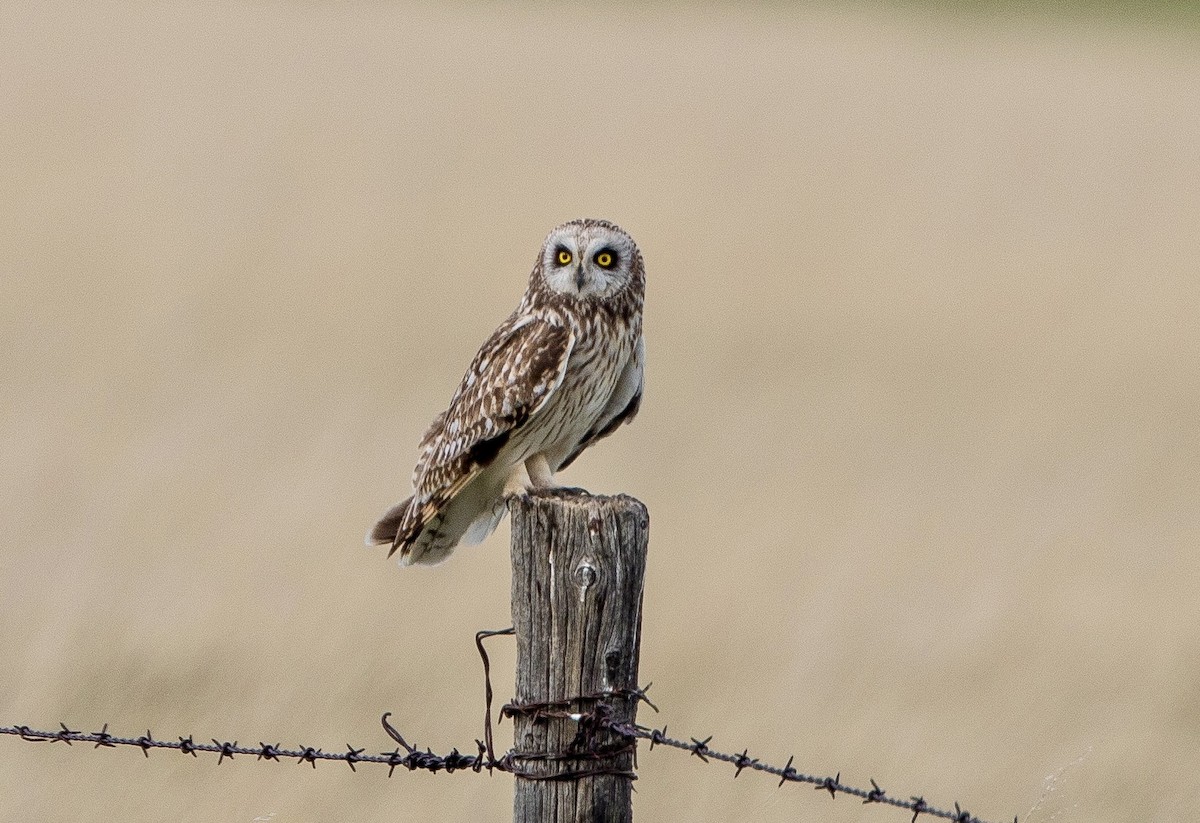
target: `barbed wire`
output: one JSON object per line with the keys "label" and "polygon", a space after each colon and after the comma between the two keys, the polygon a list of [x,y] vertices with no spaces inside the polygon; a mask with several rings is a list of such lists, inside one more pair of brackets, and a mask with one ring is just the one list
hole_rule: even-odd
{"label": "barbed wire", "polygon": [[[632,723],[622,723],[614,719],[612,706],[598,701],[607,698],[623,698],[645,703],[657,714],[660,710],[646,695],[652,683],[640,689],[618,690],[549,702],[509,703],[501,708],[501,718],[524,714],[539,718],[564,718],[578,722],[581,734],[567,751],[553,757],[589,756],[597,752],[579,752],[579,743],[588,729],[603,729],[614,733],[629,744],[641,738],[650,742],[650,750],[659,745],[687,751],[706,764],[710,759],[729,763],[735,767],[735,780],[746,768],[780,777],[779,788],[789,782],[811,784],[817,791],[827,791],[834,800],[838,793],[860,798],[864,804],[883,804],[913,812],[910,823],[915,823],[921,814],[960,823],[987,823],[955,803],[953,811],[932,806],[920,795],[898,797],[888,793],[872,777],[869,790],[842,783],[840,771],[833,777],[820,777],[802,773],[793,767],[794,754],[782,768],[750,757],[748,748],[737,754],[718,751],[710,747],[711,735],[702,739],[691,737],[689,742],[667,736],[667,725],[659,729]],[[487,637],[508,634],[511,630],[477,632],[475,641],[483,663],[485,683],[485,736],[487,752],[491,755],[491,710],[492,692],[489,661],[482,642]],[[510,771],[513,758],[521,755],[511,750],[496,763],[496,768]],[[580,703],[591,705],[588,710],[576,706]],[[1018,817],[1014,816],[1013,823],[1018,823]]]}
{"label": "barbed wire", "polygon": [[[329,751],[301,744],[296,749],[259,741],[257,747],[210,738],[211,742],[196,741],[192,735],[171,740],[158,739],[149,731],[135,738],[110,734],[106,723],[97,733],[73,730],[61,722],[57,731],[38,730],[26,725],[0,726],[0,735],[10,735],[32,743],[90,743],[95,748],[138,747],[148,759],[151,749],[172,749],[195,758],[200,753],[218,754],[218,765],[239,756],[254,756],[256,761],[293,761],[315,767],[318,761],[341,761],[357,772],[357,763],[387,765],[390,778],[397,768],[452,773],[458,771],[503,771],[524,779],[571,779],[592,774],[618,774],[636,780],[635,772],[594,769],[549,777],[528,773],[518,764],[532,755],[510,749],[497,758],[493,750],[492,697],[489,662],[482,640],[487,637],[510,634],[512,629],[478,633],[475,641],[483,662],[485,683],[485,717],[484,740],[475,740],[475,754],[467,754],[455,749],[443,756],[410,744],[390,722],[390,712],[381,717],[381,726],[396,746],[390,751],[372,754],[346,743],[346,751]],[[509,703],[501,708],[500,719],[525,714],[537,720],[556,718],[577,722],[580,733],[566,752],[540,755],[544,759],[597,760],[632,750],[638,740],[648,740],[650,750],[662,746],[684,751],[706,763],[715,760],[733,765],[735,779],[746,769],[778,776],[780,788],[787,783],[805,783],[836,798],[839,794],[856,797],[866,804],[882,804],[912,812],[911,823],[923,815],[961,823],[987,823],[954,803],[953,811],[932,806],[921,795],[897,796],[886,791],[872,778],[870,790],[842,783],[840,771],[835,777],[820,777],[803,773],[793,767],[794,755],[781,767],[753,758],[745,748],[740,754],[720,751],[709,746],[712,737],[680,739],[668,736],[666,724],[660,729],[617,720],[609,701],[622,698],[645,703],[657,713],[658,709],[647,696],[648,685],[640,689],[617,690],[544,703]],[[592,745],[595,731],[607,731],[620,739],[596,747]]]}
{"label": "barbed wire", "polygon": [[[454,749],[447,755],[438,755],[427,749],[423,751],[407,743],[391,724],[389,712],[380,719],[385,730],[403,749],[371,754],[347,744],[343,753],[302,745],[293,749],[261,742],[256,746],[241,745],[236,741],[197,742],[191,735],[173,740],[158,739],[149,731],[139,737],[124,737],[109,733],[107,724],[98,732],[75,731],[61,723],[58,731],[37,730],[25,725],[0,727],[0,734],[16,736],[28,742],[92,743],[94,748],[136,747],[148,758],[151,749],[172,749],[194,757],[199,753],[218,754],[218,765],[239,755],[252,755],[257,760],[283,761],[292,760],[299,764],[308,763],[315,769],[318,760],[345,762],[354,772],[358,763],[387,764],[389,778],[399,766],[411,771],[445,772],[494,770],[513,772],[513,750],[498,758],[489,755],[484,741],[476,740],[476,754],[469,755]],[[923,815],[964,823],[986,823],[956,804],[953,811],[933,807],[920,796],[905,798],[890,795],[872,779],[872,789],[867,790],[842,783],[840,777],[819,777],[798,772],[793,766],[794,756],[781,768],[750,757],[747,749],[737,755],[716,750],[708,745],[712,738],[681,740],[667,736],[667,726],[657,729],[612,721],[606,704],[600,703],[588,712],[574,712],[537,709],[541,717],[565,717],[608,730],[630,741],[641,739],[649,741],[651,751],[657,744],[686,751],[707,763],[710,759],[729,763],[735,767],[734,779],[746,768],[780,777],[779,787],[789,782],[806,783],[835,797],[839,793],[860,798],[867,804],[874,803],[889,805],[913,812],[912,821]],[[509,704],[504,707],[504,716],[511,716],[526,707]],[[637,690],[638,698],[649,703],[643,690]]]}
{"label": "barbed wire", "polygon": [[[310,763],[314,769],[318,760],[346,762],[354,772],[358,763],[375,763],[389,766],[389,778],[397,766],[411,770],[444,771],[450,773],[460,770],[478,771],[489,766],[482,742],[476,740],[478,751],[473,755],[464,754],[455,749],[444,757],[409,746],[397,732],[391,737],[406,750],[403,754],[399,748],[377,754],[365,754],[365,748],[355,748],[347,743],[345,752],[326,751],[302,744],[295,750],[261,742],[256,746],[239,745],[238,741],[224,742],[210,738],[212,742],[195,741],[193,735],[175,740],[156,739],[149,730],[140,737],[123,737],[108,733],[108,723],[98,732],[74,731],[61,722],[59,731],[36,730],[24,725],[0,728],[0,734],[15,735],[28,742],[93,743],[93,748],[138,747],[148,759],[151,748],[173,749],[194,757],[200,752],[218,754],[218,764],[234,759],[235,755],[254,755],[255,759],[275,761],[294,760],[298,763]],[[389,712],[381,720],[386,730],[394,731],[388,722]]]}
{"label": "barbed wire", "polygon": [[[793,768],[794,756],[790,756],[784,767],[771,765],[749,757],[748,748],[738,755],[717,751],[709,747],[710,736],[702,740],[692,737],[689,742],[667,737],[665,724],[661,730],[617,724],[611,727],[614,731],[650,741],[650,750],[656,745],[663,745],[690,752],[704,762],[713,759],[735,765],[734,779],[746,768],[771,774],[780,778],[779,786],[792,782],[811,784],[817,791],[827,791],[835,799],[838,793],[861,798],[864,804],[879,803],[914,812],[911,821],[915,822],[921,814],[962,823],[986,823],[982,819],[971,814],[956,802],[952,811],[931,806],[922,796],[896,797],[882,789],[874,779],[869,779],[872,789],[868,790],[841,783],[841,772],[834,777],[819,777],[802,773]],[[1015,815],[1012,823],[1019,823]]]}

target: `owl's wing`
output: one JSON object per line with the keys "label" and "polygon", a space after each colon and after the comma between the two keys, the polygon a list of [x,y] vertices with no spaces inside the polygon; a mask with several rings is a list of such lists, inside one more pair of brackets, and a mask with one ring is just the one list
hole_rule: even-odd
{"label": "owl's wing", "polygon": [[414,486],[419,495],[429,494],[458,482],[461,477],[489,463],[504,445],[511,433],[539,410],[562,381],[573,342],[571,330],[532,317],[511,318],[500,326],[478,351],[445,412],[437,418],[422,440],[422,454],[414,473]]}
{"label": "owl's wing", "polygon": [[594,425],[558,468],[560,470],[568,466],[587,448],[597,441],[611,434],[623,423],[632,422],[639,410],[643,390],[644,372],[644,338],[639,336],[633,351],[621,372],[613,393],[601,414]]}
{"label": "owl's wing", "polygon": [[575,338],[569,329],[532,317],[511,317],[495,331],[475,355],[447,410],[437,417],[420,442],[421,455],[413,474],[414,495],[394,534],[393,552],[418,536],[421,530],[443,507],[495,459],[514,431],[540,410],[561,383]]}

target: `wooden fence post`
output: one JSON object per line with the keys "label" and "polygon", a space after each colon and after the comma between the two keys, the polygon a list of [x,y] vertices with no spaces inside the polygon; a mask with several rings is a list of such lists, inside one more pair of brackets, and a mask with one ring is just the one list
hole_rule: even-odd
{"label": "wooden fence post", "polygon": [[[517,644],[516,703],[532,707],[514,715],[514,823],[629,823],[632,819],[633,748],[609,730],[591,729],[564,715],[587,712],[605,703],[614,721],[632,723],[635,719],[642,599],[649,519],[645,505],[629,496],[603,497],[563,490],[513,498],[510,504],[512,519],[512,612]],[[532,710],[542,704],[548,712]]]}

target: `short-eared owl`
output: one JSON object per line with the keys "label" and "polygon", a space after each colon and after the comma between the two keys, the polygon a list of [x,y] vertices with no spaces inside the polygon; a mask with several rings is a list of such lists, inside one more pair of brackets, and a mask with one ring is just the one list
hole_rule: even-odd
{"label": "short-eared owl", "polygon": [[602,220],[579,219],[557,227],[546,237],[520,304],[479,349],[448,406],[433,422],[419,444],[420,455],[413,474],[414,494],[385,513],[367,535],[367,545],[390,544],[401,565],[443,562],[459,542],[478,543],[494,530],[505,511],[506,490],[554,487],[554,473],[570,464],[584,449],[636,416],[642,393],[644,350],[642,332],[644,264],[634,240],[616,225]]}

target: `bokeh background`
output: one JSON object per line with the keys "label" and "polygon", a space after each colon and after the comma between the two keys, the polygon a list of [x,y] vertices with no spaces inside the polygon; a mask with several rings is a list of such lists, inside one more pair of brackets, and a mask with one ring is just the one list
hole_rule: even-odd
{"label": "bokeh background", "polygon": [[[469,748],[481,733],[482,683],[472,632],[509,625],[507,528],[438,568],[400,570],[360,544],[365,528],[407,489],[417,441],[484,337],[515,305],[546,230],[577,215],[609,217],[636,236],[648,261],[646,397],[640,418],[570,468],[566,483],[643,498],[653,518],[641,670],[663,712],[643,720],[803,770],[964,806],[987,820],[1172,821],[1194,818],[1200,794],[1200,32],[1187,8],[897,5],[657,5],[35,2],[0,8],[0,723],[178,735],[383,750],[382,711],[421,746]],[[510,819],[510,778],[319,768],[41,745],[0,738],[0,819],[7,821],[356,821]],[[904,813],[828,796],[657,749],[642,756],[635,810],[646,821],[902,821]],[[495,642],[498,694],[511,695],[512,645]]]}

